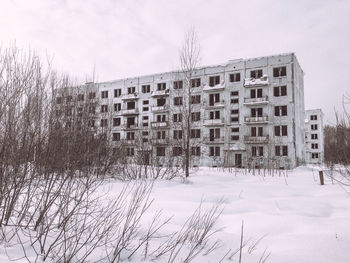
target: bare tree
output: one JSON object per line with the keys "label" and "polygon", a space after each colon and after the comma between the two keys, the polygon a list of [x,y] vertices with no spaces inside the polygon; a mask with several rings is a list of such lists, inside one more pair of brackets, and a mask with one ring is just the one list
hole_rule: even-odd
{"label": "bare tree", "polygon": [[[196,104],[198,98],[192,96],[192,90],[194,82],[193,78],[196,68],[198,68],[200,60],[200,49],[196,32],[192,29],[185,33],[185,38],[181,49],[180,50],[180,62],[181,68],[179,74],[180,82],[177,83],[178,87],[174,87],[174,90],[178,90],[180,96],[174,98],[174,109],[172,112],[175,114],[179,114],[177,120],[173,120],[174,130],[178,131],[182,134],[174,137],[174,154],[179,156],[182,160],[182,164],[184,168],[186,177],[188,177],[191,163],[192,156],[198,154],[197,151],[200,144],[200,139],[195,137],[198,137],[192,129],[194,126],[193,121],[195,108],[201,105],[200,102],[200,94],[199,97],[199,104]],[[200,128],[199,130],[199,137],[200,137]]]}

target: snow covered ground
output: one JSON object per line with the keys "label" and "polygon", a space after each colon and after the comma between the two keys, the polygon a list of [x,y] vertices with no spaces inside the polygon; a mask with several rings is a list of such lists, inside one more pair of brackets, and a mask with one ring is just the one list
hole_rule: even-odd
{"label": "snow covered ground", "polygon": [[[346,263],[350,262],[350,196],[337,185],[332,183],[327,178],[324,186],[319,185],[318,173],[307,167],[301,167],[287,173],[289,177],[275,175],[274,177],[223,171],[215,168],[201,168],[189,178],[189,183],[182,183],[179,179],[171,181],[160,180],[155,182],[151,196],[155,200],[145,216],[151,218],[156,211],[163,210],[162,216],[174,216],[167,230],[178,230],[202,201],[204,205],[208,206],[222,200],[224,210],[216,226],[223,229],[215,236],[225,244],[209,256],[198,258],[192,262],[218,262],[224,257],[223,262],[238,262],[238,253],[229,260],[225,255],[231,248],[231,253],[239,247],[242,221],[244,221],[244,239],[247,243],[243,250],[242,263],[258,262],[265,250],[265,256],[271,253],[266,262],[314,262],[321,263],[329,262]],[[113,193],[117,194],[125,183],[121,182],[112,182],[107,185]],[[0,262],[9,262],[3,253],[0,257]]]}

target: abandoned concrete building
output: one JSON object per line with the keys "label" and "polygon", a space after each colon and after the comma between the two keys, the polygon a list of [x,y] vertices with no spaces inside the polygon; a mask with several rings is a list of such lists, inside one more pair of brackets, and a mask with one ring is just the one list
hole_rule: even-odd
{"label": "abandoned concrete building", "polygon": [[[304,107],[304,74],[294,53],[247,59],[236,59],[220,65],[201,67],[193,71],[190,83],[193,107],[191,114],[191,139],[199,142],[192,150],[191,166],[198,166],[272,167],[282,168],[292,168],[305,163],[308,160],[316,160],[316,151],[306,152],[306,145],[305,134],[309,125],[305,123],[306,114]],[[108,127],[108,136],[112,142],[125,148],[128,156],[133,157],[140,151],[147,152],[146,163],[153,157],[160,158],[183,154],[174,148],[171,142],[182,137],[182,131],[174,125],[182,119],[181,112],[176,109],[182,105],[183,100],[181,92],[186,86],[177,71],[164,73],[104,82],[85,84],[91,91],[85,99],[97,99],[96,118],[91,125],[98,130]],[[321,143],[319,143],[318,160],[322,161]],[[142,138],[142,147],[137,147],[138,137]],[[317,140],[322,141],[322,133],[318,133]],[[76,95],[84,101],[84,95]],[[323,124],[318,124],[320,129]]]}
{"label": "abandoned concrete building", "polygon": [[323,114],[321,109],[315,109],[306,111],[305,128],[306,150],[306,162],[313,164],[320,164],[324,162],[324,144],[323,137],[324,139],[323,132]]}

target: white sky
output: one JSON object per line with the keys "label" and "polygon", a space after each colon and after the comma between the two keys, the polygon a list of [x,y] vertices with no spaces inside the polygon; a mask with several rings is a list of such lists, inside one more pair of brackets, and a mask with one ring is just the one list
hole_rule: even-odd
{"label": "white sky", "polygon": [[91,76],[95,68],[97,82],[173,70],[179,66],[178,50],[182,43],[184,32],[193,26],[198,33],[202,52],[201,66],[225,62],[231,59],[256,57],[288,52],[295,52],[305,73],[305,100],[306,108],[322,108],[326,115],[326,123],[334,120],[334,107],[340,108],[343,93],[350,92],[350,0],[247,0],[243,1],[233,0],[169,0],[165,1],[137,0],[131,1],[104,0],[0,0],[0,41],[3,47],[15,42],[20,47],[31,47],[43,55],[48,54],[57,69],[81,79]]}

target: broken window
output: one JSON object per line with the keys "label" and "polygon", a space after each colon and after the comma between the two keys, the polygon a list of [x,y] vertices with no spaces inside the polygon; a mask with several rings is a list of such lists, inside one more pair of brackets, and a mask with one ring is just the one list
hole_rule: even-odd
{"label": "broken window", "polygon": [[250,74],[251,78],[256,78],[254,79],[261,78],[263,74],[263,73],[262,69],[257,69],[259,70],[254,70],[250,71]]}
{"label": "broken window", "polygon": [[209,79],[209,86],[212,87],[216,85],[220,84],[220,76],[218,75],[216,76],[210,76]]}
{"label": "broken window", "polygon": [[120,141],[120,133],[113,133],[113,137],[112,140],[115,141]]}
{"label": "broken window", "polygon": [[120,97],[121,95],[121,89],[114,89],[114,97]]}
{"label": "broken window", "polygon": [[199,78],[194,78],[196,79],[191,79],[191,87],[193,88],[202,86],[201,85],[201,79]]}
{"label": "broken window", "polygon": [[127,90],[128,94],[134,94],[136,91],[136,87],[128,87]]}
{"label": "broken window", "polygon": [[174,81],[174,89],[183,89],[183,81],[181,80],[177,81]]}
{"label": "broken window", "polygon": [[286,68],[284,65],[283,67],[279,67],[273,68],[273,77],[279,77],[286,76]]}
{"label": "broken window", "polygon": [[178,106],[183,105],[183,98],[181,97],[175,97],[174,100],[174,105]]}
{"label": "broken window", "polygon": [[200,121],[200,112],[192,112],[191,115],[191,121],[196,122],[196,121]]}
{"label": "broken window", "polygon": [[142,91],[142,93],[150,93],[150,85],[142,85],[141,89]]}
{"label": "broken window", "polygon": [[165,90],[166,88],[166,83],[158,83],[157,86],[157,90]]}
{"label": "broken window", "polygon": [[239,82],[240,80],[240,73],[234,73],[229,75],[230,81],[231,82]]}

